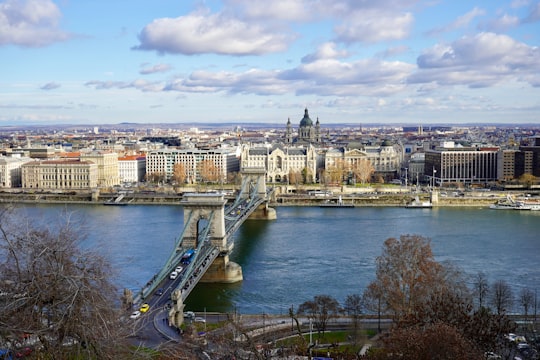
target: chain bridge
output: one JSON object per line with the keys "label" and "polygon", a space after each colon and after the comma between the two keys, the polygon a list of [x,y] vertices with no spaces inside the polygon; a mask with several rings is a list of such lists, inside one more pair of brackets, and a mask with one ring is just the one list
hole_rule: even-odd
{"label": "chain bridge", "polygon": [[273,193],[273,189],[266,189],[266,172],[264,168],[245,168],[241,171],[242,185],[233,201],[228,201],[223,193],[185,193],[181,201],[184,212],[183,231],[177,239],[174,249],[170,256],[158,274],[143,288],[136,298],[135,302],[144,302],[158,290],[166,287],[171,290],[165,293],[170,296],[172,304],[168,313],[169,323],[179,327],[183,321],[184,302],[198,282],[237,282],[243,279],[241,266],[229,260],[229,255],[234,247],[233,234],[247,218],[264,219],[275,219],[275,210],[268,207],[268,200]]}

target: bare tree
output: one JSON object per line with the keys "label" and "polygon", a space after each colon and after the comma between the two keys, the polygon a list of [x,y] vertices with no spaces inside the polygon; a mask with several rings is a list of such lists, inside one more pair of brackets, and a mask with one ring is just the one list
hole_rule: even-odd
{"label": "bare tree", "polygon": [[385,241],[382,255],[377,258],[376,283],[383,302],[398,318],[409,313],[414,310],[417,304],[422,302],[433,289],[444,285],[440,278],[441,270],[441,265],[435,261],[431,248],[429,239],[416,235],[401,235],[400,239],[390,238]]}
{"label": "bare tree", "polygon": [[354,337],[355,343],[358,336],[360,325],[360,319],[363,312],[363,302],[362,297],[358,294],[347,295],[343,308],[343,311],[350,316],[352,316],[353,320]]}
{"label": "bare tree", "polygon": [[157,172],[153,173],[147,173],[145,176],[147,181],[151,183],[156,183],[156,184],[161,182],[161,183],[165,181],[166,180],[166,176],[164,173],[160,172]]}
{"label": "bare tree", "polygon": [[363,304],[365,309],[373,313],[377,314],[378,324],[378,332],[381,333],[381,319],[382,315],[387,309],[387,304],[384,299],[383,288],[381,284],[376,281],[372,281],[365,290],[363,294]]}
{"label": "bare tree", "polygon": [[291,185],[295,185],[297,186],[302,183],[302,175],[300,171],[294,170],[291,169],[289,172],[289,182]]}
{"label": "bare tree", "polygon": [[534,300],[535,296],[533,292],[529,289],[527,288],[523,288],[520,293],[519,296],[519,300],[520,304],[523,308],[524,312],[524,315],[527,317],[529,310],[534,304]]}
{"label": "bare tree", "polygon": [[328,166],[326,170],[326,176],[330,183],[339,184],[342,182],[345,174],[347,172],[348,166],[343,159],[336,159],[334,163],[334,164]]}
{"label": "bare tree", "polygon": [[491,303],[495,310],[498,315],[505,314],[513,305],[513,294],[511,288],[506,281],[502,280],[498,280],[492,285],[491,296]]}
{"label": "bare tree", "polygon": [[456,328],[447,324],[441,323],[434,323],[421,326],[417,326],[395,329],[385,337],[383,337],[384,348],[372,357],[376,359],[391,359],[410,360],[427,359],[452,360],[456,359],[473,360],[484,359],[483,353],[475,347],[473,343]]}
{"label": "bare tree", "polygon": [[489,292],[489,286],[486,275],[482,272],[478,272],[480,273],[477,273],[474,279],[474,292],[475,294],[478,298],[478,307],[481,308],[485,305],[484,304],[485,300]]}
{"label": "bare tree", "polygon": [[41,344],[38,351],[52,359],[75,358],[99,358],[106,359],[127,357],[134,358],[136,354],[131,354],[127,343],[126,324],[121,322],[121,314],[116,306],[116,290],[111,281],[112,268],[105,258],[90,249],[81,250],[79,246],[81,235],[69,217],[57,228],[43,228],[23,219],[21,215],[5,207],[0,209],[0,284],[3,294],[0,304],[0,342],[13,342],[22,334],[32,337]]}
{"label": "bare tree", "polygon": [[205,182],[214,183],[221,179],[221,173],[220,169],[216,166],[214,162],[210,160],[201,160],[197,165],[197,170],[202,181]]}
{"label": "bare tree", "polygon": [[518,180],[520,184],[526,185],[528,189],[529,188],[534,184],[537,183],[538,180],[534,175],[526,173],[526,174],[521,175]]}
{"label": "bare tree", "polygon": [[187,174],[186,167],[184,163],[176,163],[174,164],[173,173],[173,180],[178,184],[183,184],[186,182],[187,178]]}
{"label": "bare tree", "polygon": [[326,330],[327,324],[330,319],[338,315],[340,308],[338,301],[329,295],[316,295],[313,300],[304,302],[299,306],[298,313],[307,315],[313,322],[318,332],[319,339]]}
{"label": "bare tree", "polygon": [[369,160],[365,159],[359,159],[354,163],[352,165],[351,170],[357,180],[363,184],[370,180],[375,170],[372,164]]}

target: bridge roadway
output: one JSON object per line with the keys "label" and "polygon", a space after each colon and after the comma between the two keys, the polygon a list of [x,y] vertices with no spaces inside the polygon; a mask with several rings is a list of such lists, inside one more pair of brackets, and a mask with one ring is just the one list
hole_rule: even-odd
{"label": "bridge roadway", "polygon": [[[134,299],[134,303],[147,303],[151,306],[157,304],[161,304],[164,302],[156,300],[164,298],[170,300],[172,292],[176,289],[181,289],[182,300],[185,300],[213,262],[221,253],[217,246],[213,245],[210,241],[208,233],[208,229],[210,222],[208,222],[207,227],[201,229],[197,243],[199,244],[193,256],[190,260],[183,263],[182,256],[190,249],[181,246],[177,247],[176,251],[163,268],[142,290],[140,294]],[[231,252],[234,244],[232,235],[243,223],[260,205],[266,201],[266,197],[261,197],[254,194],[246,198],[242,198],[240,193],[232,203],[225,207],[225,228],[227,243],[227,248],[224,254]],[[178,267],[183,267],[175,279],[171,279],[170,274]],[[159,297],[153,295],[159,290],[163,293]],[[266,194],[270,194],[272,190],[268,190]]]}

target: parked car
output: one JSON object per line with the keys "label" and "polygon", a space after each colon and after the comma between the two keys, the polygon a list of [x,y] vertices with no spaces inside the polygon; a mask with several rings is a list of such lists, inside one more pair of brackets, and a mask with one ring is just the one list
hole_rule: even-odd
{"label": "parked car", "polygon": [[32,349],[30,347],[26,347],[22,349],[21,349],[15,353],[17,354],[15,354],[17,358],[23,358],[30,355],[32,353]]}
{"label": "parked car", "polygon": [[207,321],[202,317],[195,317],[194,319],[194,323],[195,322],[205,323]]}

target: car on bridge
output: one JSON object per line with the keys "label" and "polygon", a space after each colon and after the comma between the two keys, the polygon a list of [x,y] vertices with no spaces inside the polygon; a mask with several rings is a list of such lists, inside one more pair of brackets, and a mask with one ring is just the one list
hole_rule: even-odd
{"label": "car on bridge", "polygon": [[169,277],[172,280],[176,279],[178,277],[178,273],[176,270],[172,272],[171,273]]}
{"label": "car on bridge", "polygon": [[157,296],[159,296],[163,295],[164,291],[164,289],[163,288],[159,288],[159,290],[158,288],[154,294]]}
{"label": "car on bridge", "polygon": [[130,315],[130,319],[136,319],[140,317],[141,316],[141,312],[138,310],[136,311],[135,311]]}
{"label": "car on bridge", "polygon": [[146,313],[150,308],[149,304],[145,303],[144,304],[143,303],[139,309],[140,312],[142,313]]}

